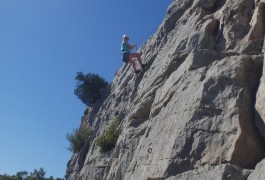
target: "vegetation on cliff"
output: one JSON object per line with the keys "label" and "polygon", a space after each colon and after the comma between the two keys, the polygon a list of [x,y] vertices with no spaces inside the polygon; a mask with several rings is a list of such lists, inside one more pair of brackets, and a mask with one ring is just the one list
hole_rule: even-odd
{"label": "vegetation on cliff", "polygon": [[120,123],[119,119],[117,119],[116,117],[109,121],[108,127],[104,135],[102,135],[97,139],[96,144],[100,147],[101,151],[101,152],[105,152],[110,150],[114,147],[115,147],[117,139],[118,139],[119,135],[118,127]]}
{"label": "vegetation on cliff", "polygon": [[70,146],[68,147],[68,151],[69,150],[74,153],[79,152],[80,150],[84,145],[86,141],[90,136],[92,131],[90,127],[88,126],[83,126],[78,129],[74,129],[72,133],[70,135],[69,132],[66,136],[67,140],[70,142]]}
{"label": "vegetation on cliff", "polygon": [[78,72],[75,78],[77,82],[76,87],[74,91],[74,93],[83,103],[87,105],[91,105],[95,104],[98,99],[100,99],[102,89],[107,86],[108,83],[104,78],[97,74],[91,73],[85,74],[81,72]]}

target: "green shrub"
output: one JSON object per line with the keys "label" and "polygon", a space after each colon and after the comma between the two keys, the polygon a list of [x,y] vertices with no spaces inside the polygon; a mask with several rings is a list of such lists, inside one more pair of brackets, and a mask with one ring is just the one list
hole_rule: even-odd
{"label": "green shrub", "polygon": [[106,131],[104,135],[100,136],[97,140],[96,143],[100,148],[101,152],[105,152],[110,150],[114,147],[115,147],[117,139],[118,139],[119,135],[118,127],[120,122],[117,118],[115,118],[111,120],[110,121]]}
{"label": "green shrub", "polygon": [[77,82],[76,87],[74,91],[74,94],[85,104],[90,106],[96,103],[97,100],[100,99],[102,89],[106,87],[108,84],[108,82],[102,77],[97,74],[90,73],[86,74],[81,73],[83,72],[78,72],[75,78]]}
{"label": "green shrub", "polygon": [[34,169],[34,171],[29,173],[30,172],[24,171],[20,171],[15,174],[17,175],[10,175],[6,174],[2,175],[0,173],[0,180],[65,180],[62,178],[56,178],[56,179],[51,176],[49,178],[45,178],[45,174],[46,174],[45,170],[41,167],[38,171],[38,169]]}
{"label": "green shrub", "polygon": [[74,153],[79,152],[84,145],[86,140],[88,139],[91,134],[91,128],[86,126],[83,126],[79,129],[74,129],[72,134],[67,134],[66,136],[67,140],[70,142],[70,147],[68,147],[68,151],[69,150]]}

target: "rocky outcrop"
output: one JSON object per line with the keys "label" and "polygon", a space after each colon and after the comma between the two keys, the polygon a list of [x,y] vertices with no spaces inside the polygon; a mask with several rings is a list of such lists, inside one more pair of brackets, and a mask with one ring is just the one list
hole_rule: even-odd
{"label": "rocky outcrop", "polygon": [[265,175],[265,160],[264,160],[260,162],[256,167],[254,172],[252,173],[251,174],[248,178],[248,180],[260,180],[264,179]]}
{"label": "rocky outcrop", "polygon": [[[82,152],[82,156],[74,155],[68,164],[67,179],[108,180],[128,180],[193,179],[246,179],[252,171],[247,169],[254,169],[257,163],[265,157],[264,130],[263,82],[260,86],[263,63],[262,45],[264,32],[264,3],[257,1],[241,0],[237,1],[215,0],[175,0],[169,7],[163,22],[156,32],[142,47],[139,52],[144,60],[148,65],[148,69],[138,75],[134,74],[130,66],[125,64],[119,69],[111,85],[102,98],[93,108],[87,110],[83,118],[82,124],[89,124],[94,130],[94,135]],[[98,136],[105,132],[108,121],[115,116],[121,120],[119,128],[120,135],[114,150],[102,154],[95,142]]]}
{"label": "rocky outcrop", "polygon": [[256,97],[257,100],[256,101],[255,108],[256,106],[256,123],[260,133],[262,136],[264,140],[265,138],[265,63],[264,65],[263,72],[264,72],[260,82],[260,84]]}
{"label": "rocky outcrop", "polygon": [[242,169],[242,168],[228,164],[222,164],[224,165],[220,165],[212,167],[207,167],[207,166],[202,168],[190,171],[168,178],[167,180],[181,180],[179,179],[186,180],[246,180],[249,175],[251,172],[252,171]]}

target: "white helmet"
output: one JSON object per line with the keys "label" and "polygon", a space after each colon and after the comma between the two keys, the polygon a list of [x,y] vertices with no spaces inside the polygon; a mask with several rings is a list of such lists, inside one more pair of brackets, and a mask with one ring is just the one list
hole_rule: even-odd
{"label": "white helmet", "polygon": [[125,35],[124,33],[123,38],[129,38],[129,37],[126,33]]}

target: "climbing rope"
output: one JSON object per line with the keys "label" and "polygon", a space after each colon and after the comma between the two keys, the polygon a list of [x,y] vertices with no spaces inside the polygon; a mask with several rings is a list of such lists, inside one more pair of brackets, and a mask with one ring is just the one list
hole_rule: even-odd
{"label": "climbing rope", "polygon": [[154,34],[154,32],[158,29],[157,28],[153,29],[153,30],[149,32],[138,41],[137,40],[136,47],[136,52],[138,49],[138,44],[142,43],[144,41],[148,38],[153,34]]}

